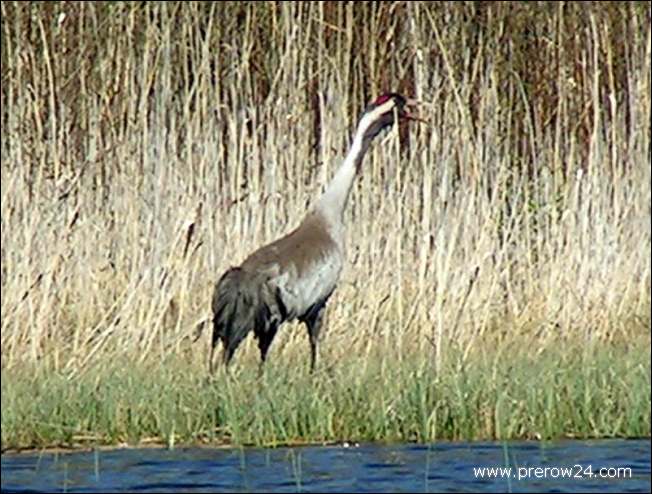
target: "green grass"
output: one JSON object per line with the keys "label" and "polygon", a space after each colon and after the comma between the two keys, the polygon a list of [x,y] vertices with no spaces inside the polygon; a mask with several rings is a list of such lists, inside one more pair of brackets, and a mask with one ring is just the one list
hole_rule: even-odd
{"label": "green grass", "polygon": [[376,359],[364,367],[355,359],[312,377],[305,372],[305,363],[290,358],[291,364],[277,359],[271,363],[260,380],[248,361],[236,366],[230,378],[221,373],[208,381],[204,367],[174,357],[155,365],[133,366],[124,361],[98,367],[74,378],[41,369],[2,372],[2,449],[160,443],[170,445],[189,443],[260,445],[266,446],[339,441],[425,441],[450,440],[639,437],[650,436],[650,341],[634,344],[604,347],[600,345],[553,347],[536,352],[513,349],[474,354],[463,366],[458,356],[449,356],[437,376],[428,354],[413,355],[401,362]]}

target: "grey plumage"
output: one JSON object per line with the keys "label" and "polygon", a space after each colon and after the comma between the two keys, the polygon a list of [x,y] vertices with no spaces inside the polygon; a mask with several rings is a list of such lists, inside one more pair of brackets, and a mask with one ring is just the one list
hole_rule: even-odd
{"label": "grey plumage", "polygon": [[238,346],[250,330],[254,330],[263,363],[278,328],[283,322],[298,319],[307,325],[311,348],[311,370],[315,366],[318,341],[324,307],[334,289],[343,265],[343,256],[338,246],[332,238],[318,212],[306,218],[298,228],[286,236],[254,252],[238,267],[228,269],[215,286],[212,304],[213,316],[213,335],[210,359],[211,372],[214,359],[214,350],[219,340],[224,345],[223,362],[228,364]]}
{"label": "grey plumage", "polygon": [[326,303],[336,287],[344,262],[344,229],[342,217],[353,181],[363,156],[372,140],[381,130],[394,122],[395,115],[408,117],[404,110],[407,101],[400,95],[390,94],[380,97],[365,110],[359,122],[351,149],[326,190],[298,227],[287,235],[253,252],[240,266],[231,268],[224,273],[215,286],[212,302],[213,320],[213,332],[210,356],[210,370],[213,371],[214,352],[219,340],[223,345],[223,363],[228,365],[240,343],[252,329],[257,340],[263,366],[269,349],[280,324],[297,319],[307,326],[311,352],[310,369],[315,368],[322,321]]}

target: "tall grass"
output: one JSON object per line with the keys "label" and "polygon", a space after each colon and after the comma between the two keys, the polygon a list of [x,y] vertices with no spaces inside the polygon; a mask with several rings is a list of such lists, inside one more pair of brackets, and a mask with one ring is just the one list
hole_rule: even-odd
{"label": "tall grass", "polygon": [[[340,162],[360,110],[377,93],[393,89],[418,98],[428,125],[401,127],[376,144],[365,160],[347,211],[349,264],[327,310],[322,363],[329,368],[358,366],[361,375],[390,367],[376,386],[381,388],[417,356],[438,375],[450,369],[446,356],[455,354],[459,365],[471,366],[485,353],[511,356],[503,349],[525,345],[537,355],[557,346],[636,344],[650,348],[650,79],[651,37],[649,4],[457,3],[83,3],[2,3],[2,195],[2,381],[55,372],[73,386],[118,360],[137,372],[176,358],[201,374],[205,368],[209,334],[193,345],[193,335],[208,321],[211,286],[224,269],[239,262],[254,248],[295,227]],[[271,349],[271,367],[289,366],[288,356],[308,349],[304,328],[284,327]],[[237,358],[244,367],[256,356],[250,340]],[[303,373],[304,362],[294,361],[292,371]],[[3,445],[5,441],[5,394],[3,389]],[[649,435],[649,399],[644,432]]]}
{"label": "tall grass", "polygon": [[[296,354],[290,360],[293,366],[271,366],[260,381],[255,365],[240,368],[232,380],[220,375],[214,380],[206,380],[202,364],[173,358],[133,368],[126,359],[102,365],[70,381],[63,372],[48,372],[41,368],[23,369],[20,373],[3,371],[2,380],[3,448],[35,448],[57,446],[164,444],[171,447],[182,444],[250,444],[270,446],[328,442],[363,441],[415,441],[522,438],[548,440],[563,437],[588,438],[650,436],[650,375],[648,350],[633,345],[617,349],[594,346],[578,354],[561,349],[549,349],[537,357],[512,345],[509,359],[502,352],[478,354],[472,365],[460,366],[458,357],[445,356],[440,373],[434,374],[434,361],[420,356],[398,366],[375,358],[363,369],[350,360],[312,379],[307,372],[296,372],[301,359]],[[630,358],[621,358],[626,349]]]}

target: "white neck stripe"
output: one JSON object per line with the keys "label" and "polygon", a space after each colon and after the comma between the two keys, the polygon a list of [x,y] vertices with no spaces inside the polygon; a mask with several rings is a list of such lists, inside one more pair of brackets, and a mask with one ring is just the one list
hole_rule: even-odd
{"label": "white neck stripe", "polygon": [[392,110],[395,106],[394,100],[390,98],[388,101],[380,105],[371,111],[364,115],[359,124],[357,134],[360,135],[364,135],[364,134],[372,123],[376,121],[381,115],[386,113]]}

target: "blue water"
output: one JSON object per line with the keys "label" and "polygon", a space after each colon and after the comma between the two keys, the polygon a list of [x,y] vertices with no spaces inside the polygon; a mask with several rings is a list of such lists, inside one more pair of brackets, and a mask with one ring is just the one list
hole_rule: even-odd
{"label": "blue water", "polygon": [[[382,491],[409,492],[445,491],[502,492],[651,492],[651,452],[649,440],[598,440],[590,441],[479,443],[441,443],[430,445],[380,445],[376,444],[268,449],[132,449],[56,454],[23,454],[2,456],[2,492],[68,491],[102,492],[121,491],[156,492],[174,491],[197,492],[255,491],[274,492],[375,492]],[[511,468],[511,475],[495,478],[479,478],[479,468]],[[613,478],[600,478],[600,468],[607,468],[601,472]]]}

